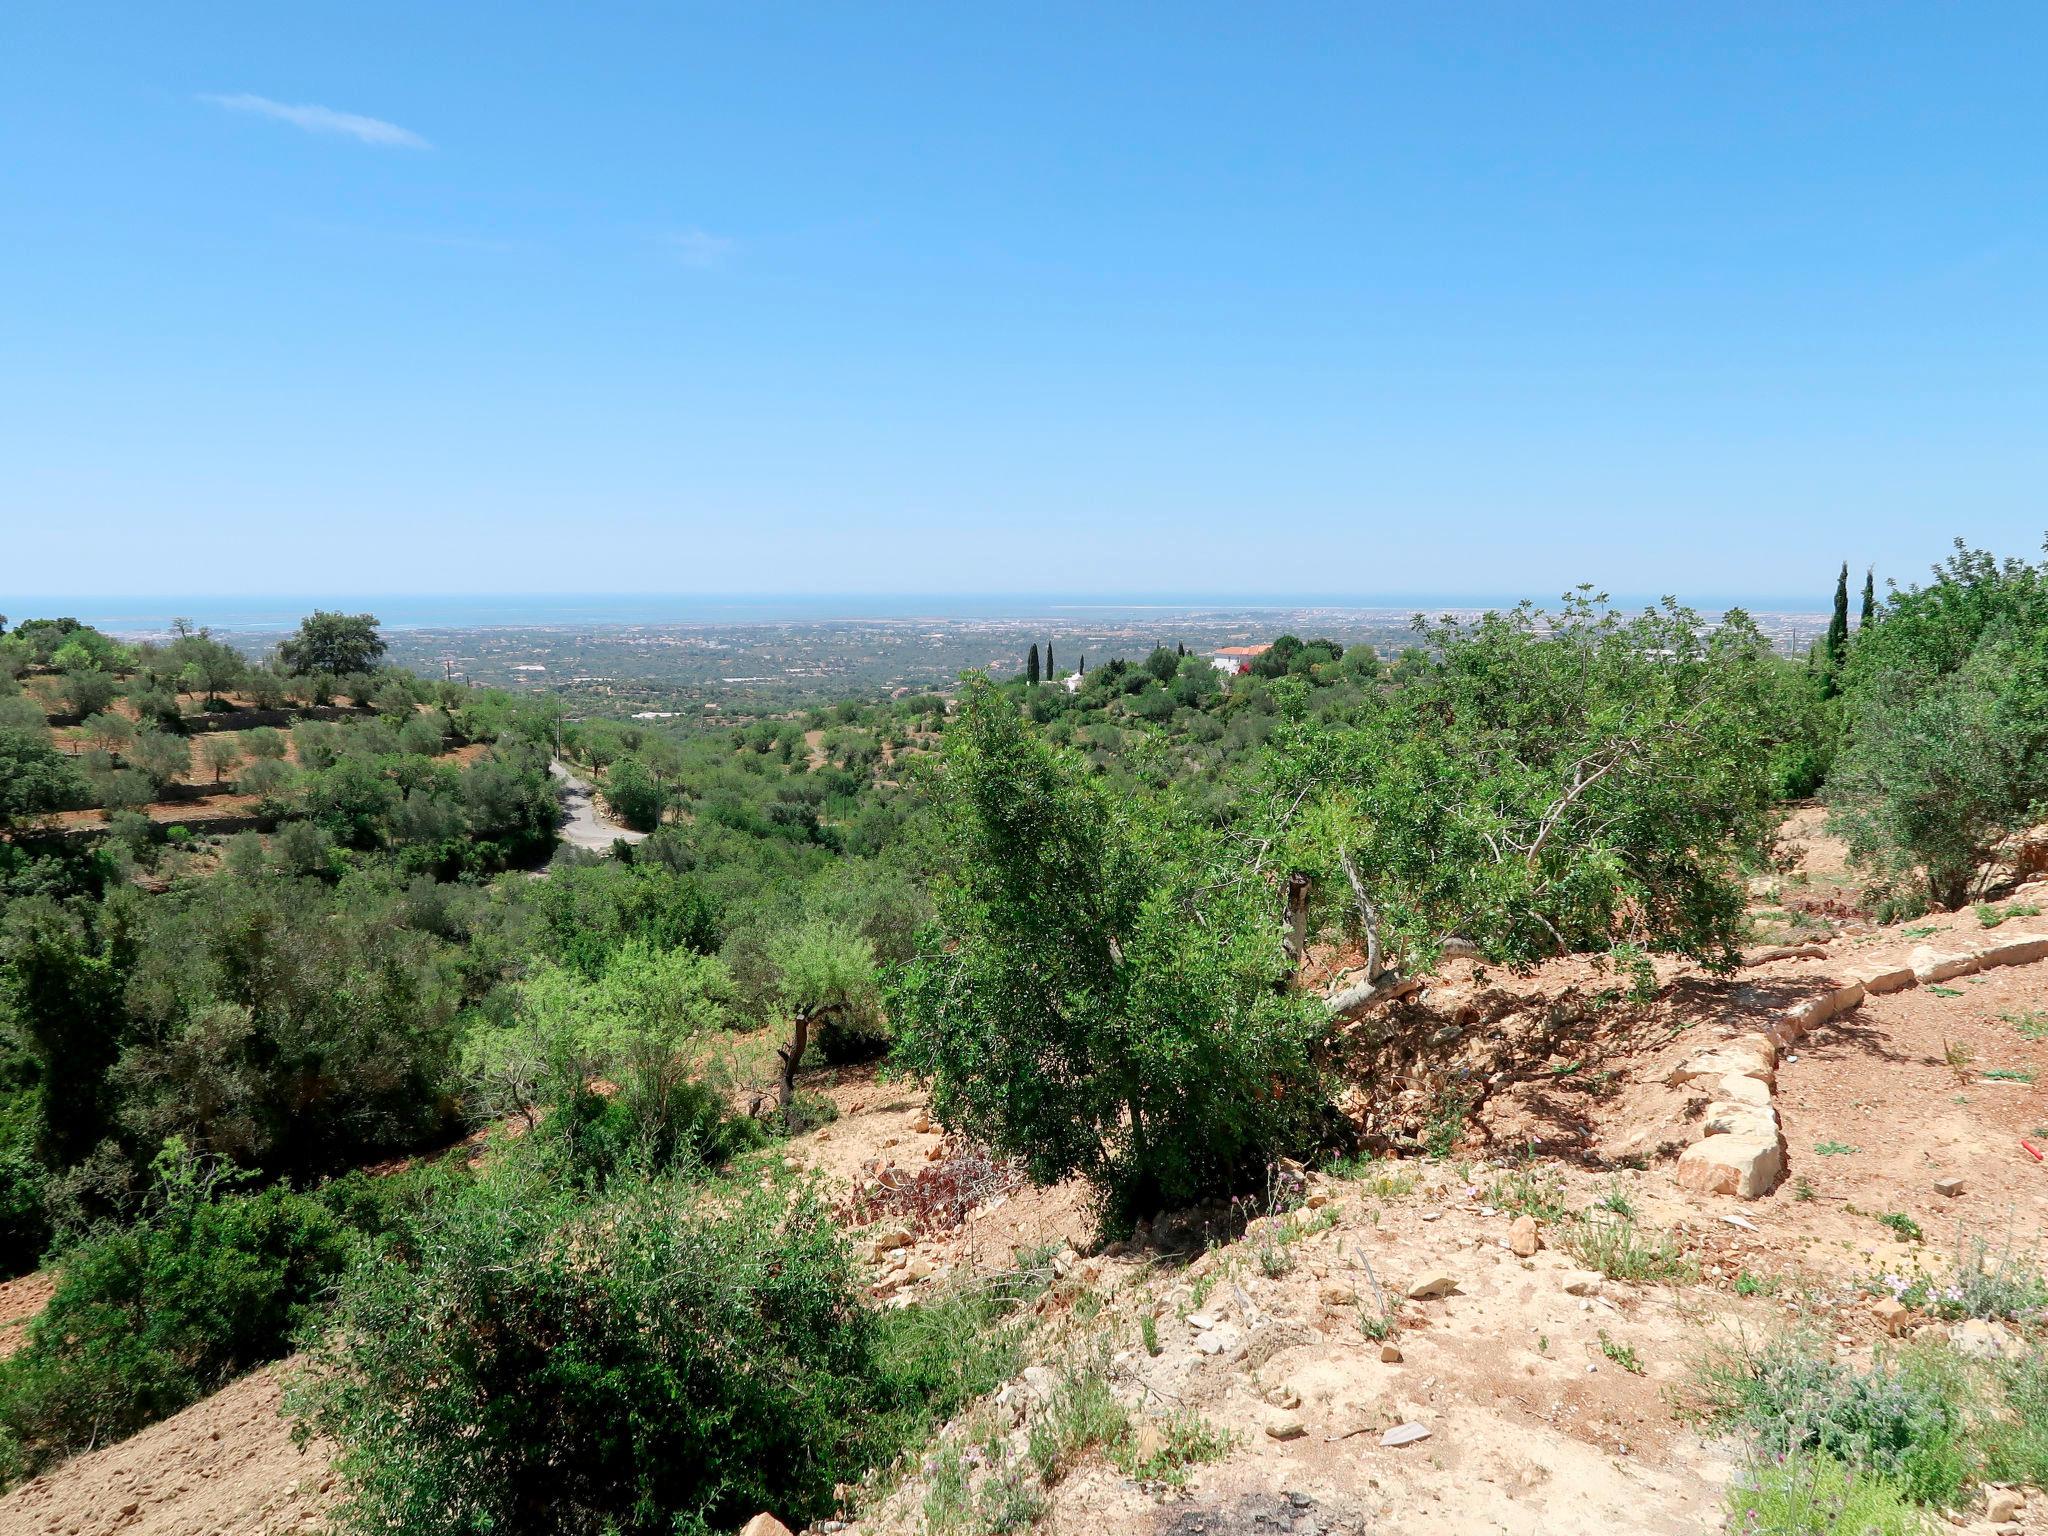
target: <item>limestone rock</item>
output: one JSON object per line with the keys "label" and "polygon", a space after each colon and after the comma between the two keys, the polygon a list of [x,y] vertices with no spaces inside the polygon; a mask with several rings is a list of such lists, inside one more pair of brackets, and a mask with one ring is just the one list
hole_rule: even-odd
{"label": "limestone rock", "polygon": [[1893,1298],[1886,1297],[1873,1302],[1871,1312],[1887,1335],[1895,1337],[1901,1335],[1911,1326],[1912,1311],[1901,1302]]}
{"label": "limestone rock", "polygon": [[1405,1294],[1409,1300],[1429,1300],[1442,1298],[1456,1292],[1458,1287],[1454,1278],[1444,1272],[1431,1272],[1416,1278],[1406,1289]]}
{"label": "limestone rock", "polygon": [[1304,1438],[1307,1429],[1299,1418],[1288,1415],[1269,1420],[1265,1426],[1265,1433],[1271,1439],[1284,1442]]}
{"label": "limestone rock", "polygon": [[1709,1103],[1700,1129],[1704,1135],[1729,1134],[1774,1139],[1780,1134],[1780,1125],[1775,1111],[1768,1103],[1760,1105],[1742,1101],[1721,1100]]}
{"label": "limestone rock", "polygon": [[1579,1297],[1592,1297],[1600,1294],[1605,1278],[1599,1271],[1581,1270],[1567,1272],[1562,1285],[1566,1294]]}
{"label": "limestone rock", "polygon": [[1951,1326],[1949,1333],[1950,1340],[1958,1352],[1980,1359],[2010,1358],[2023,1352],[2023,1346],[2011,1330],[1998,1323],[1980,1319],[1969,1319]]}
{"label": "limestone rock", "polygon": [[1956,1176],[1948,1176],[1936,1180],[1933,1186],[1937,1194],[1947,1198],[1956,1198],[1964,1192],[1966,1187],[1964,1179]]}
{"label": "limestone rock", "polygon": [[1533,1256],[1542,1245],[1537,1225],[1533,1217],[1525,1214],[1516,1218],[1510,1227],[1509,1240],[1510,1250],[1518,1257],[1527,1258]]}
{"label": "limestone rock", "polygon": [[2033,963],[2048,957],[2048,935],[2009,939],[1991,944],[1981,953],[1981,964],[1985,967]]}
{"label": "limestone rock", "polygon": [[789,1527],[769,1513],[762,1512],[750,1519],[740,1532],[740,1536],[794,1536]]}
{"label": "limestone rock", "polygon": [[1882,962],[1849,971],[1850,977],[1861,984],[1868,995],[1882,995],[1906,989],[1915,985],[1915,976],[1911,965],[1897,962]]}
{"label": "limestone rock", "polygon": [[1402,1352],[1398,1346],[1390,1341],[1381,1345],[1379,1356],[1382,1363],[1400,1363],[1403,1358]]}
{"label": "limestone rock", "polygon": [[1735,1074],[1728,1074],[1719,1079],[1718,1091],[1723,1100],[1759,1107],[1769,1107],[1772,1098],[1770,1085],[1761,1079]]}
{"label": "limestone rock", "polygon": [[1939,952],[1926,944],[1914,947],[1908,959],[1917,982],[1922,985],[1934,984],[1977,971],[1982,966],[1978,954],[1971,952]]}
{"label": "limestone rock", "polygon": [[1986,1495],[1986,1520],[1993,1524],[2004,1524],[2018,1520],[2025,1506],[2024,1496],[2016,1490],[1999,1488],[1988,1491]]}
{"label": "limestone rock", "polygon": [[1754,1200],[1772,1191],[1784,1169],[1783,1149],[1776,1137],[1716,1133],[1687,1148],[1678,1161],[1676,1179],[1679,1186],[1695,1193],[1731,1195]]}
{"label": "limestone rock", "polygon": [[874,1258],[879,1259],[894,1250],[909,1246],[913,1240],[910,1232],[903,1228],[890,1228],[877,1233],[872,1240],[872,1253]]}

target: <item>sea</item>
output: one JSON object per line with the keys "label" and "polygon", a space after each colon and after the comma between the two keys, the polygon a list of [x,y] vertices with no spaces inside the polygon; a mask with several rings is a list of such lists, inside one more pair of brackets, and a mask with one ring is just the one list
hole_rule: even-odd
{"label": "sea", "polygon": [[[1003,621],[1062,616],[1103,620],[1126,616],[1227,615],[1267,612],[1471,612],[1513,606],[1520,598],[1503,594],[1439,593],[1374,594],[821,594],[474,594],[88,595],[13,597],[0,592],[0,612],[21,618],[70,616],[116,636],[147,638],[170,632],[174,618],[186,618],[221,635],[280,633],[294,629],[303,616],[317,609],[373,614],[387,631],[505,628],[854,622],[864,620]],[[1689,600],[1703,614],[1741,605],[1756,614],[1809,611],[1811,598]],[[1637,608],[1656,597],[1616,595],[1617,606]]]}

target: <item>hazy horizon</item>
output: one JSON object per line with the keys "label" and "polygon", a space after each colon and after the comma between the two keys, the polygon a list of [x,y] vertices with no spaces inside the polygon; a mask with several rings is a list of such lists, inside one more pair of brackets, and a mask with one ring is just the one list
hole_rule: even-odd
{"label": "hazy horizon", "polygon": [[[245,594],[140,594],[0,595],[0,610],[10,624],[29,618],[70,616],[114,634],[154,633],[179,616],[222,633],[260,633],[289,629],[314,608],[373,613],[388,630],[463,628],[788,623],[1020,620],[1140,615],[1294,613],[1395,613],[1487,610],[1513,607],[1524,598],[1500,593],[1323,594],[845,593],[670,594],[650,593],[420,593],[294,594],[258,597]],[[1739,607],[1753,612],[1807,615],[1824,611],[1826,602],[1810,595],[1674,595],[1679,601],[1709,614]],[[1628,609],[1659,601],[1665,594],[1607,594],[1614,605]],[[1530,595],[1539,607],[1554,607],[1558,595]]]}

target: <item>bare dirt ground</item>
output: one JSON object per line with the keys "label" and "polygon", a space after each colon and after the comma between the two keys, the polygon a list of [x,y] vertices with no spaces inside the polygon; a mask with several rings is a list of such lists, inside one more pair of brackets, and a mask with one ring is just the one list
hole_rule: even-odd
{"label": "bare dirt ground", "polygon": [[[1031,1314],[1031,1354],[1043,1366],[1100,1357],[1125,1407],[1141,1424],[1190,1411],[1231,1437],[1229,1452],[1172,1492],[1142,1487],[1096,1452],[1055,1488],[1042,1530],[1251,1536],[1255,1533],[1689,1533],[1715,1530],[1739,1449],[1700,1435],[1680,1411],[1689,1369],[1707,1343],[1796,1324],[1865,1359],[1882,1339],[1869,1288],[1879,1275],[1939,1265],[1970,1235],[2016,1244],[2039,1261],[2048,1190],[2048,1120],[2048,963],[2012,966],[1872,998],[1788,1047],[1775,1069],[1787,1169],[1771,1194],[1756,1200],[1689,1194],[1672,1178],[1676,1152],[1698,1138],[1702,1094],[1667,1083],[1674,1064],[1723,1036],[1759,1028],[1873,960],[2048,931],[2048,917],[2018,916],[1990,931],[1968,910],[1887,927],[1823,910],[1795,926],[1821,952],[1771,960],[1722,977],[1660,962],[1654,998],[1631,1000],[1625,979],[1576,958],[1516,978],[1455,961],[1418,996],[1347,1038],[1353,1124],[1386,1154],[1338,1176],[1313,1175],[1292,1218],[1162,1220],[1141,1242],[1096,1249],[1094,1211],[1080,1188],[1036,1189],[931,1125],[919,1090],[866,1069],[814,1074],[804,1085],[832,1100],[839,1118],[780,1149],[790,1169],[821,1179],[871,1253],[870,1288],[884,1306],[1031,1261],[1056,1277]],[[291,1447],[269,1370],[124,1443],[76,1459],[0,1501],[0,1532],[286,1533],[318,1520],[325,1459]],[[1534,1255],[1512,1253],[1507,1190],[1517,1172],[1546,1180],[1563,1210],[1630,1210],[1643,1233],[1669,1241],[1688,1269],[1669,1282],[1631,1283],[1589,1275],[1568,1226],[1546,1220]],[[1027,1373],[948,1431],[957,1444],[1021,1444],[1044,1381]],[[856,1533],[923,1533],[926,1470],[847,1509]],[[1854,895],[1819,827],[1802,826],[1803,850],[1761,909],[1793,890],[1826,890],[1820,908]],[[0,1289],[0,1332],[47,1293],[33,1276]],[[1422,1152],[1447,1101],[1464,1116],[1455,1146]],[[961,1224],[915,1219],[958,1189],[972,1197]],[[1395,1360],[1361,1323],[1383,1310],[1393,1311]],[[2032,1497],[2017,1529],[2048,1532],[2048,1497]],[[1918,1224],[1919,1240],[1878,1223],[1893,1212]],[[1402,1424],[1428,1431],[1405,1445],[1383,1443]],[[1962,1177],[1961,1195],[1938,1195],[1935,1178]],[[1992,1530],[1966,1513],[1953,1527]]]}
{"label": "bare dirt ground", "polygon": [[269,1536],[319,1529],[332,1489],[323,1452],[317,1445],[303,1452],[293,1445],[281,1409],[279,1379],[289,1362],[253,1373],[182,1413],[117,1444],[78,1456],[0,1499],[0,1532],[57,1536]]}
{"label": "bare dirt ground", "polygon": [[37,1273],[18,1277],[0,1284],[0,1358],[6,1358],[22,1345],[26,1324],[43,1309],[54,1289],[54,1279],[48,1275]]}

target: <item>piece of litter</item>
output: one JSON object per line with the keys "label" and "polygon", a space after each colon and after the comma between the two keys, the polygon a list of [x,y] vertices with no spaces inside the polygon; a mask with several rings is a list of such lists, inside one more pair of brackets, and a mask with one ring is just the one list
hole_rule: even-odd
{"label": "piece of litter", "polygon": [[1430,1437],[1431,1431],[1425,1426],[1417,1422],[1409,1421],[1385,1432],[1380,1440],[1383,1447],[1398,1447],[1426,1439]]}
{"label": "piece of litter", "polygon": [[1729,1225],[1748,1231],[1754,1232],[1758,1230],[1757,1225],[1745,1217],[1730,1213],[1723,1213],[1721,1219]]}

